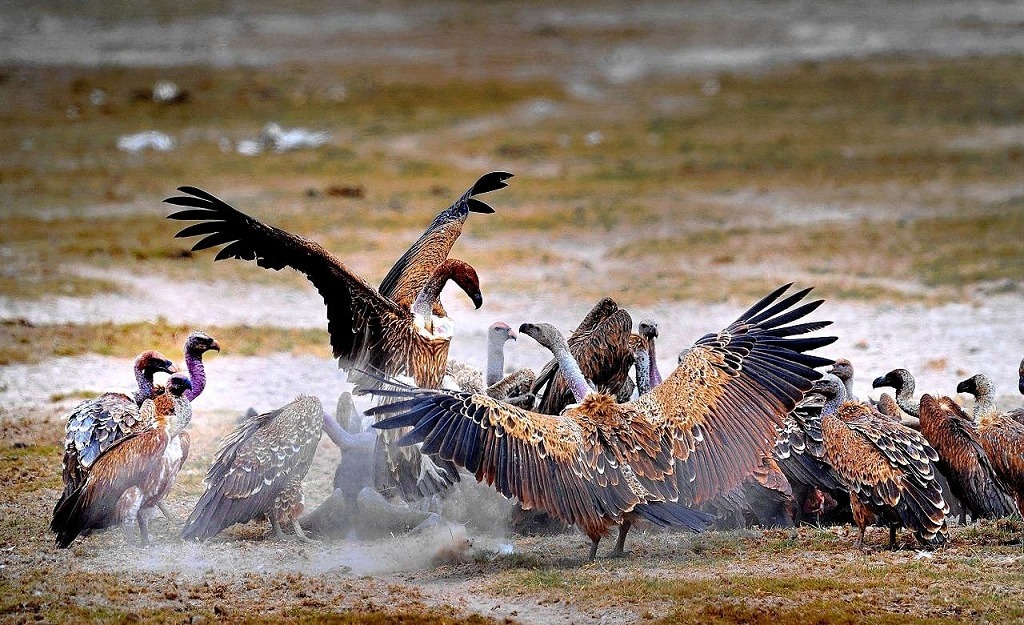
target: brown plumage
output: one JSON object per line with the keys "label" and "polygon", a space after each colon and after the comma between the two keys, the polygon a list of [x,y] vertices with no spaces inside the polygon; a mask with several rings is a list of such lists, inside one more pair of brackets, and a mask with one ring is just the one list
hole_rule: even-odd
{"label": "brown plumage", "polygon": [[979,438],[992,466],[1005,488],[1014,498],[1019,511],[1024,511],[1024,425],[1014,419],[1010,413],[998,411],[994,403],[994,387],[989,378],[981,373],[959,383],[956,389],[958,393],[968,393],[975,396],[974,418],[977,423]]}
{"label": "brown plumage", "polygon": [[936,466],[946,478],[952,493],[971,514],[973,519],[984,518],[993,519],[1012,515],[1016,510],[1012,500],[999,481],[980,440],[976,426],[968,415],[950,397],[934,397],[926,393],[920,399],[920,431],[939,455]]}
{"label": "brown plumage", "polygon": [[902,413],[894,397],[887,393],[882,393],[879,397],[876,408],[880,414],[890,417],[898,421],[902,419]]}
{"label": "brown plumage", "polygon": [[[470,196],[480,191],[474,186],[428,230],[385,279],[392,297],[381,294],[317,243],[264,224],[240,212],[210,194],[191,186],[178,189],[190,195],[170,198],[165,202],[191,208],[168,215],[172,219],[201,221],[180,231],[176,237],[206,236],[192,247],[194,251],[225,244],[214,260],[234,258],[256,261],[259,266],[276,270],[289,266],[307,275],[327,304],[328,330],[334,355],[359,389],[374,383],[359,373],[362,369],[379,371],[389,376],[408,375],[421,387],[437,388],[443,377],[454,325],[438,306],[440,292],[450,279],[460,286],[479,309],[483,302],[477,274],[471,266],[460,260],[439,258],[442,249],[445,257],[462,225],[457,218],[449,226],[434,227],[445,214],[487,206]],[[424,462],[416,449],[397,450],[390,440],[380,440],[375,482],[380,490],[410,498],[441,491],[459,478],[453,466],[436,467],[429,461]],[[480,189],[502,188],[504,179],[500,174]]]}
{"label": "brown plumage", "polygon": [[941,544],[946,539],[946,516],[949,510],[936,479],[936,470],[933,464],[939,457],[921,434],[877,413],[867,404],[845,400],[845,388],[837,377],[830,375],[816,384],[816,391],[826,397],[821,423],[826,460],[839,479],[844,482],[849,490],[854,517],[859,529],[858,546],[862,546],[867,525],[877,522],[890,527],[890,548],[895,548],[896,529],[901,526],[911,529],[922,544],[930,545]]}
{"label": "brown plumage", "polygon": [[248,418],[224,438],[204,481],[206,488],[182,530],[182,538],[205,540],[236,523],[245,523],[258,518],[268,518],[277,537],[282,534],[282,525],[290,526],[301,539],[305,537],[297,521],[303,510],[302,480],[308,471],[321,436],[325,416],[319,399],[311,396],[302,396],[277,410]]}
{"label": "brown plumage", "polygon": [[122,393],[105,393],[97,398],[80,403],[67,415],[65,430],[65,450],[62,463],[62,474],[64,486],[62,500],[80,487],[95,460],[120,439],[146,428],[150,425],[140,413],[140,406],[154,395],[154,376],[158,371],[172,374],[178,371],[171,361],[158,352],[150,350],[143,352],[136,357],[133,366],[138,387],[132,397]]}
{"label": "brown plumage", "polygon": [[482,395],[414,389],[376,391],[399,401],[370,409],[372,415],[394,415],[375,424],[381,429],[414,426],[401,444],[423,443],[424,451],[456,462],[508,497],[517,497],[525,508],[538,508],[582,529],[592,540],[591,559],[600,539],[611,526],[621,525],[617,553],[633,518],[643,518],[661,525],[683,525],[698,530],[706,519],[688,508],[733,487],[751,473],[769,447],[773,430],[820,374],[811,368],[832,362],[803,352],[832,343],[835,337],[793,337],[826,326],[829,321],[787,325],[815,310],[821,301],[795,306],[809,290],[800,291],[780,300],[788,285],[765,297],[725,330],[704,337],[682,355],[675,371],[661,384],[632,403],[617,404],[610,395],[591,393],[558,416],[524,411]]}
{"label": "brown plumage", "polygon": [[[494,209],[474,197],[507,187],[513,173],[498,171],[484,175],[451,206],[437,216],[424,232],[392,267],[380,284],[379,293],[403,307],[410,307],[437,267],[448,258],[450,251],[461,232],[469,213],[492,214]],[[447,317],[439,300],[433,303],[433,314],[439,317]]]}
{"label": "brown plumage", "polygon": [[[604,298],[597,303],[567,340],[570,352],[585,376],[599,392],[617,395],[629,377],[629,371],[634,361],[633,353],[629,342],[632,330],[632,320],[628,312],[619,308],[611,298]],[[538,398],[537,411],[547,414],[557,414],[572,401],[572,393],[569,389],[564,375],[560,375],[559,364],[553,359],[537,375],[532,391]]]}
{"label": "brown plumage", "polygon": [[191,417],[191,406],[182,396],[191,386],[187,377],[182,374],[173,374],[166,389],[143,403],[140,413],[148,428],[125,435],[106,450],[95,460],[85,480],[78,488],[62,497],[55,508],[50,528],[56,535],[56,546],[66,548],[79,535],[118,524],[122,525],[129,543],[134,542],[133,527],[138,524],[142,544],[149,545],[148,521],[154,509],[167,494],[189,453],[190,437],[183,429]]}

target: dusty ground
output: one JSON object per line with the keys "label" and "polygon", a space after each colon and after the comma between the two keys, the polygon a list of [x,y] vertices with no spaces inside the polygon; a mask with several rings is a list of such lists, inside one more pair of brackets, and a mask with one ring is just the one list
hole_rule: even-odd
{"label": "dusty ground", "polygon": [[[325,315],[319,296],[301,277],[189,255],[159,201],[181,183],[203,186],[265,220],[317,239],[374,284],[440,208],[485,170],[515,171],[511,188],[488,197],[497,214],[472,217],[455,251],[481,273],[486,305],[476,312],[453,290],[443,297],[458,326],[452,357],[481,365],[485,330],[491,322],[549,321],[569,331],[598,296],[613,295],[637,318],[659,320],[661,371],[670,371],[680,348],[727,323],[760,295],[785,281],[818,288],[838,342],[825,353],[854,361],[859,395],[871,396],[870,379],[900,365],[916,372],[919,390],[950,394],[958,380],[980,370],[994,377],[1003,406],[1019,405],[1015,373],[1024,349],[1024,189],[1019,174],[1024,155],[1024,10],[1006,3],[714,2],[697,3],[492,4],[388,2],[326,9],[314,1],[225,9],[218,3],[124,7],[92,2],[6,7],[0,23],[0,261],[0,622],[493,622],[553,623],[1006,622],[1024,620],[1024,568],[1018,520],[954,529],[948,548],[918,553],[907,534],[899,552],[857,551],[846,528],[681,535],[634,530],[627,559],[581,564],[588,542],[579,534],[542,538],[510,537],[500,523],[376,541],[349,540],[313,545],[265,540],[263,526],[237,527],[204,547],[181,544],[173,526],[158,520],[154,547],[129,550],[118,532],[106,532],[57,552],[45,527],[58,492],[63,412],[91,393],[130,387],[130,356],[150,344],[177,345],[181,338],[159,335],[167,326],[222,328],[250,339],[208,357],[209,387],[195,403],[193,453],[168,501],[180,517],[192,509],[217,443],[245,408],[271,409],[302,393],[316,394],[330,410],[347,384],[316,334],[295,334],[292,349],[251,337],[294,329],[323,331]],[[319,150],[245,157],[234,149],[270,121],[330,131],[330,142]],[[326,499],[339,452],[325,438],[306,483],[309,505]],[[174,151],[128,154],[115,149],[118,136],[150,128],[173,135]],[[166,108],[131,95],[169,77],[190,90],[190,102]],[[526,338],[508,349],[509,367],[540,365],[545,353]],[[147,336],[141,343],[94,337],[106,323]],[[55,346],[44,335],[59,327],[68,344]],[[450,557],[466,530],[473,548]],[[354,198],[329,195],[339,186],[361,189]],[[491,500],[490,491],[468,488],[469,496]]]}

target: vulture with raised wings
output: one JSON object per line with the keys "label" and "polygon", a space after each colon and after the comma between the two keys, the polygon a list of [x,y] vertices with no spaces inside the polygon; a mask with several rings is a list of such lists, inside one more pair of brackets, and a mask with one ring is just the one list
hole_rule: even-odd
{"label": "vulture with raised wings", "polygon": [[832,362],[805,352],[832,343],[836,337],[797,337],[830,324],[826,321],[792,324],[819,307],[821,300],[797,306],[810,289],[782,298],[789,284],[768,295],[722,331],[704,336],[680,358],[680,364],[664,382],[633,402],[618,405],[610,395],[591,392],[561,335],[550,326],[525,324],[519,329],[553,350],[577,403],[557,416],[521,410],[483,395],[409,388],[375,390],[397,402],[371,408],[370,413],[385,417],[375,426],[382,429],[413,427],[400,444],[422,443],[424,451],[455,462],[508,497],[517,497],[525,508],[541,508],[566,523],[579,526],[592,540],[591,560],[601,538],[612,526],[620,525],[615,554],[620,554],[631,522],[638,517],[662,525],[678,525],[700,530],[708,519],[691,508],[736,485],[757,466],[777,425],[821,374],[812,369]]}
{"label": "vulture with raised wings", "polygon": [[[288,266],[303,273],[319,291],[327,307],[328,327],[333,353],[359,389],[374,385],[374,380],[359,374],[362,369],[380,371],[389,376],[408,375],[421,387],[437,388],[443,377],[454,326],[439,304],[440,293],[449,280],[457,283],[479,309],[482,299],[477,273],[468,263],[446,257],[469,212],[493,212],[488,206],[473,196],[504,188],[511,173],[495,172],[485,175],[451,207],[440,214],[412,248],[399,261],[385,279],[380,293],[317,243],[260,222],[235,209],[209,193],[193,187],[178,188],[188,195],[169,198],[165,202],[187,208],[169,215],[170,219],[200,221],[181,230],[176,237],[205,236],[191,248],[195,251],[225,244],[214,259],[236,258],[256,261],[259,266],[276,270]],[[389,437],[380,439],[375,461],[375,482],[380,491],[409,499],[440,492],[459,479],[452,465],[437,466],[414,449],[397,449]]]}
{"label": "vulture with raised wings", "polygon": [[1017,510],[1010,496],[1001,483],[988,457],[980,439],[976,425],[966,413],[949,397],[934,397],[929,394],[923,394],[919,404],[920,431],[939,455],[936,466],[946,478],[952,493],[966,510],[970,511],[972,519],[984,518],[993,519],[1012,515]]}
{"label": "vulture with raised wings", "polygon": [[138,388],[131,396],[121,393],[109,392],[78,404],[66,417],[64,452],[62,470],[64,487],[60,502],[80,487],[96,459],[117,441],[149,425],[140,413],[140,406],[154,395],[154,375],[158,372],[172,374],[176,372],[174,364],[158,352],[150,350],[140,353],[134,361],[134,371]]}
{"label": "vulture with raised wings", "polygon": [[[634,361],[630,340],[633,322],[627,311],[620,309],[611,298],[603,298],[591,310],[567,340],[570,354],[579,365],[585,379],[592,383],[599,392],[617,396],[629,379],[629,371]],[[532,391],[538,398],[537,411],[546,414],[559,414],[566,405],[573,401],[573,393],[557,359],[551,359],[536,377]]]}
{"label": "vulture with raised wings", "polygon": [[158,390],[153,398],[143,401],[140,412],[145,429],[127,434],[105,449],[96,458],[83,482],[75,489],[61,498],[54,510],[50,528],[56,535],[56,546],[66,548],[80,535],[117,524],[121,525],[130,544],[134,542],[134,526],[138,527],[142,545],[151,544],[147,525],[155,508],[167,494],[189,453],[190,437],[183,429],[191,420],[191,406],[182,395],[192,386],[184,374],[173,374],[164,389]]}
{"label": "vulture with raised wings", "polygon": [[325,416],[319,399],[312,396],[300,396],[290,403],[274,411],[250,417],[224,438],[204,481],[206,488],[189,517],[181,534],[184,539],[204,540],[237,523],[245,523],[258,518],[268,518],[276,537],[283,536],[282,526],[290,527],[300,539],[306,538],[297,521],[304,507],[301,483],[309,469],[322,433]]}
{"label": "vulture with raised wings", "polygon": [[1015,419],[1010,412],[1003,412],[997,409],[994,402],[994,386],[989,378],[983,374],[978,374],[959,383],[956,389],[958,393],[967,393],[975,396],[974,419],[977,423],[979,438],[992,466],[1004,487],[1014,498],[1019,510],[1024,514],[1024,425]]}
{"label": "vulture with raised wings", "polygon": [[939,456],[921,434],[874,411],[868,404],[845,400],[845,387],[839,377],[829,374],[815,384],[815,391],[825,397],[821,423],[826,460],[836,475],[848,488],[855,522],[858,527],[858,546],[863,548],[866,526],[877,523],[890,527],[889,548],[896,548],[896,530],[901,526],[912,530],[922,544],[931,546],[943,543],[946,537],[946,516],[949,509],[936,478],[937,471],[934,465]]}

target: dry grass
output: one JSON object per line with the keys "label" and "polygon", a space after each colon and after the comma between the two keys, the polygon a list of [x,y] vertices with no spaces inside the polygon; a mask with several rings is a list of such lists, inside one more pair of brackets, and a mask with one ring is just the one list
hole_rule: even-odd
{"label": "dry grass", "polygon": [[[37,362],[56,357],[95,354],[131,358],[144,349],[155,349],[177,361],[186,337],[194,328],[160,319],[155,322],[82,324],[35,325],[19,320],[0,321],[0,365],[27,362]],[[217,339],[224,351],[234,355],[249,356],[277,353],[307,354],[327,358],[332,355],[327,330],[239,326],[211,326],[203,329]]]}

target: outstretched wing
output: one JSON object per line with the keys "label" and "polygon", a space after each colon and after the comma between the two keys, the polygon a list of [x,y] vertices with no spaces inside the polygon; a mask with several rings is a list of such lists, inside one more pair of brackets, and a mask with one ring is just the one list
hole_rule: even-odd
{"label": "outstretched wing", "polygon": [[334,355],[345,368],[370,366],[384,371],[393,372],[388,359],[392,353],[387,344],[387,329],[389,325],[409,315],[393,302],[380,294],[317,243],[262,223],[240,212],[211,194],[193,187],[183,186],[178,189],[187,195],[165,199],[166,203],[189,208],[168,215],[170,219],[201,222],[184,228],[175,237],[205,236],[191,248],[194,252],[226,243],[214,259],[236,258],[255,261],[259,266],[275,270],[288,266],[305,274],[322,296],[327,307],[329,333]]}
{"label": "outstretched wing", "polygon": [[837,337],[797,337],[829,325],[829,321],[792,324],[821,306],[821,300],[796,306],[811,289],[802,290],[780,300],[790,285],[785,285],[764,298],[722,331],[704,336],[682,355],[679,366],[659,385],[627,406],[646,417],[662,434],[672,440],[680,502],[687,505],[704,502],[717,494],[731,489],[752,472],[764,454],[769,453],[776,436],[775,429],[820,376],[813,368],[832,364],[829,359],[811,355],[805,352],[833,343]]}
{"label": "outstretched wing", "polygon": [[391,415],[373,426],[382,429],[414,426],[399,444],[422,443],[422,452],[453,461],[508,497],[517,497],[526,509],[539,508],[590,533],[603,531],[607,519],[619,519],[638,505],[669,500],[664,479],[674,465],[669,446],[658,439],[647,422],[622,408],[605,396],[593,397],[559,417],[519,409],[484,395],[405,388],[372,391],[399,401],[370,408],[368,415]]}
{"label": "outstretched wing", "polygon": [[[393,266],[381,283],[379,291],[382,296],[389,298],[403,308],[409,308],[436,268],[445,260],[458,237],[470,212],[493,213],[493,209],[475,196],[508,187],[507,180],[514,175],[508,172],[496,171],[484,175],[451,206],[439,214],[420,237]],[[435,315],[444,316],[443,311],[435,310]]]}
{"label": "outstretched wing", "polygon": [[270,512],[275,500],[292,478],[301,479],[308,470],[322,431],[323,410],[319,399],[309,396],[301,396],[294,401],[276,410],[249,418],[223,440],[205,480],[206,488],[182,530],[183,539],[205,539],[236,523],[244,523]]}

